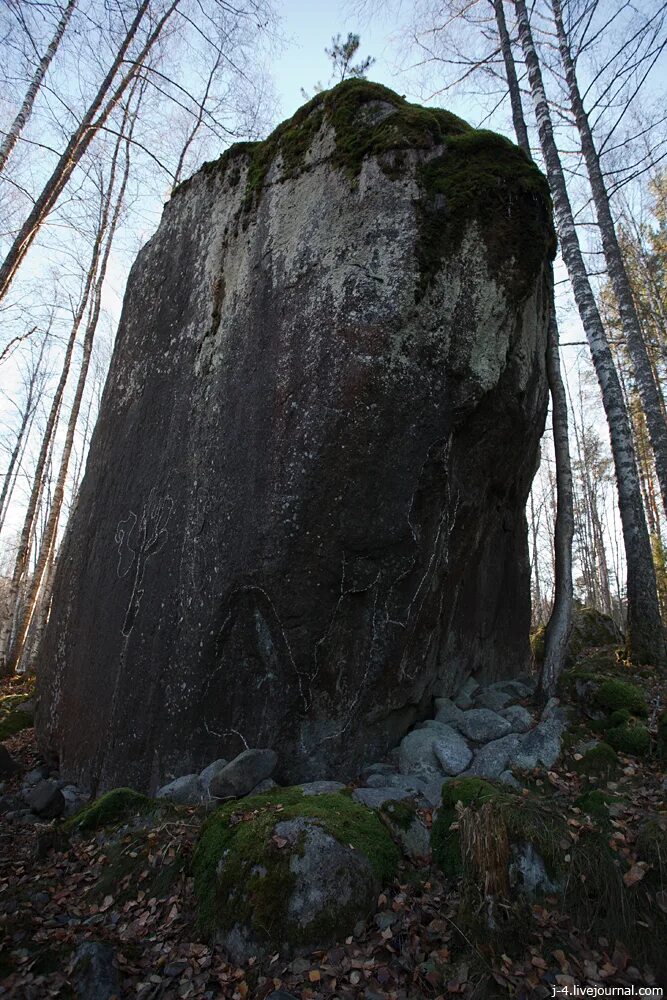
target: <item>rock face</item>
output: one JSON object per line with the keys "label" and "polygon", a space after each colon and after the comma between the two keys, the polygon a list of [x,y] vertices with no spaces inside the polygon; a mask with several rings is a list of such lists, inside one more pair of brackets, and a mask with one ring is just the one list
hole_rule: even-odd
{"label": "rock face", "polygon": [[59,759],[62,775],[99,790],[123,783],[153,791],[168,774],[194,773],[215,757],[234,758],[246,745],[276,748],[279,780],[351,776],[359,765],[378,758],[469,672],[488,681],[523,670],[528,660],[529,581],[524,510],[546,411],[545,349],[553,233],[545,179],[515,146],[492,133],[477,132],[447,112],[418,108],[378,85],[351,80],[316,98],[263,143],[239,145],[195,175],[169,202],[157,233],[142,250],[131,272],[113,359],[78,504],[60,557],[51,616],[41,651],[38,729],[43,749]]}

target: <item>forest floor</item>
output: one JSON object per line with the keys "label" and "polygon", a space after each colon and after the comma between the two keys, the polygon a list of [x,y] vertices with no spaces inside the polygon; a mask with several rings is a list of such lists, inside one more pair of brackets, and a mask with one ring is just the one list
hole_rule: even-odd
{"label": "forest floor", "polygon": [[[263,999],[278,988],[301,1000],[323,997],[350,1000],[399,1000],[448,997],[543,997],[571,995],[573,986],[641,987],[657,983],[655,974],[641,955],[573,921],[555,895],[532,905],[515,938],[503,950],[468,931],[461,918],[461,880],[445,880],[433,865],[404,862],[397,879],[379,896],[377,913],[337,945],[287,962],[277,955],[240,966],[230,965],[221,949],[197,936],[194,892],[188,865],[203,817],[196,809],[182,808],[150,829],[131,832],[113,849],[99,832],[64,840],[52,836],[53,824],[2,822],[0,837],[0,996],[32,1000],[50,997],[73,997],[72,960],[75,949],[85,940],[108,942],[114,949],[121,973],[122,997],[162,1000],[177,998]],[[638,893],[651,866],[637,854],[638,836],[647,816],[653,816],[667,835],[666,775],[655,755],[642,759],[619,755],[620,767],[612,780],[598,783],[613,799],[605,829],[625,885]],[[569,750],[551,772],[533,776],[533,788],[557,803],[573,843],[593,821],[576,803],[591,781],[576,771],[577,750]],[[5,745],[22,770],[5,784],[5,794],[18,791],[23,775],[39,762],[32,728],[6,739]],[[660,871],[657,892],[654,879],[650,904],[656,915],[667,913],[666,872]],[[665,689],[650,675],[642,682],[651,705],[663,705]],[[648,938],[666,927],[663,918],[642,923],[639,935]]]}

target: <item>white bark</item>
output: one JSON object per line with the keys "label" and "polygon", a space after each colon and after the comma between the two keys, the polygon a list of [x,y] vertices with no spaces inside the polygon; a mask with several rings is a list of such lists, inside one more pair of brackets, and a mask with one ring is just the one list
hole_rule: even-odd
{"label": "white bark", "polygon": [[644,339],[622,253],[619,246],[607,191],[592,133],[579,88],[576,70],[563,20],[560,0],[551,0],[556,25],[559,49],[569,93],[571,107],[574,115],[590,182],[608,274],[617,303],[623,332],[633,367],[635,379],[646,420],[665,512],[667,513],[667,425],[663,416],[659,394]]}
{"label": "white bark", "polygon": [[62,14],[54,35],[44,55],[39,62],[31,80],[20,108],[0,147],[0,174],[3,170],[25,126],[31,115],[34,102],[50,64],[57,50],[76,6],[78,0],[69,0]]}
{"label": "white bark", "polygon": [[608,423],[615,470],[627,565],[627,631],[628,651],[635,661],[664,665],[667,661],[667,655],[658,602],[650,541],[644,513],[630,425],[613,359],[583,260],[558,150],[555,142],[548,101],[543,83],[539,60],[532,36],[525,0],[515,0],[519,33],[533,99],[539,137],[553,199],[562,252],[572,285],[575,299],[590,348]]}

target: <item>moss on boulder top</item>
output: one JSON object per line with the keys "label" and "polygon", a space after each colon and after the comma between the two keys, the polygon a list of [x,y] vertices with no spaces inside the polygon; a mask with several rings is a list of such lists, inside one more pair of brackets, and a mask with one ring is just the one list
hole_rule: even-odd
{"label": "moss on boulder top", "polygon": [[286,789],[281,788],[225,805],[214,812],[204,825],[194,860],[195,889],[198,900],[200,925],[205,934],[219,934],[236,962],[269,946],[287,952],[302,946],[326,944],[337,936],[349,933],[356,921],[369,915],[380,887],[393,877],[400,855],[387,829],[374,813],[339,792],[305,796],[299,786]]}
{"label": "moss on boulder top", "polygon": [[[393,180],[400,180],[408,170],[403,152],[413,150],[424,152],[416,176],[423,193],[419,207],[421,240],[417,250],[420,278],[417,294],[423,294],[444,260],[458,251],[470,223],[476,222],[485,245],[490,270],[515,298],[529,294],[546,257],[554,257],[556,244],[549,189],[545,177],[525,153],[506,138],[486,130],[477,130],[447,110],[413,104],[384,86],[364,80],[351,79],[318,94],[262,141],[235,143],[218,159],[204,164],[200,173],[211,176],[223,174],[233,187],[241,178],[241,167],[246,168],[243,208],[247,210],[257,205],[273,163],[279,161],[278,181],[290,179],[313,165],[308,155],[322,126],[330,126],[334,133],[334,149],[326,158],[354,182],[368,157],[378,158],[383,172]],[[182,192],[191,181],[185,181],[174,193]]]}

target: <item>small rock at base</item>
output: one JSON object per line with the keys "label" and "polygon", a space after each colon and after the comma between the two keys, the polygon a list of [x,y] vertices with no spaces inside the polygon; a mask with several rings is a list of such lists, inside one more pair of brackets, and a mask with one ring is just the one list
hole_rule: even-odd
{"label": "small rock at base", "polygon": [[454,722],[462,715],[462,709],[457,706],[450,698],[435,698],[435,704],[436,712],[435,721],[447,724]]}
{"label": "small rock at base", "polygon": [[534,721],[532,715],[525,707],[518,705],[512,705],[499,712],[511,725],[513,732],[520,733],[528,732],[532,726]]}
{"label": "small rock at base", "polygon": [[55,782],[47,780],[41,780],[25,797],[32,813],[44,819],[54,819],[64,814],[66,803],[62,793]]}
{"label": "small rock at base", "polygon": [[115,951],[106,943],[86,941],[77,948],[74,959],[72,977],[75,997],[79,1000],[111,1000],[120,996],[120,983]]}
{"label": "small rock at base", "polygon": [[229,761],[223,758],[219,758],[211,763],[201,771],[199,776],[205,790],[208,791],[211,782],[214,777],[228,765]]}
{"label": "small rock at base", "polygon": [[9,752],[1,743],[0,745],[0,777],[10,777],[19,770],[18,764],[14,761]]}
{"label": "small rock at base", "polygon": [[457,727],[463,735],[476,742],[483,743],[503,737],[511,731],[511,726],[509,722],[495,712],[488,709],[472,709],[463,713],[462,717],[457,721]]}
{"label": "small rock at base", "polygon": [[271,776],[277,764],[277,754],[271,749],[248,749],[237,756],[211,780],[209,787],[210,795],[220,798],[240,797],[246,795],[263,780]]}
{"label": "small rock at base", "polygon": [[369,788],[365,787],[355,789],[352,795],[353,800],[371,809],[380,809],[386,802],[395,801],[400,801],[413,797],[407,790],[394,787],[376,788]]}
{"label": "small rock at base", "polygon": [[441,731],[433,745],[433,752],[443,771],[446,775],[453,776],[457,775],[469,765],[473,755],[464,738],[452,728],[443,726]]}
{"label": "small rock at base", "polygon": [[340,782],[329,780],[319,780],[301,784],[301,788],[305,796],[310,796],[338,792],[344,790],[346,786]]}
{"label": "small rock at base", "polygon": [[271,790],[277,786],[276,782],[271,778],[267,778],[258,783],[248,794],[249,796],[261,794]]}
{"label": "small rock at base", "polygon": [[164,799],[182,805],[198,805],[205,799],[205,789],[198,774],[190,774],[179,777],[158,789],[155,795],[156,799]]}

